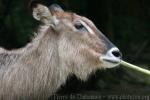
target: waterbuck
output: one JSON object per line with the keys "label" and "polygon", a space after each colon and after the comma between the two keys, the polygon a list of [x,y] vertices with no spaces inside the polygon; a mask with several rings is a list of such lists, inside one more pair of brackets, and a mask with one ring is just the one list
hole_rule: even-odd
{"label": "waterbuck", "polygon": [[75,75],[82,80],[86,80],[90,74],[98,69],[110,68],[119,65],[121,58],[121,54],[118,48],[111,43],[96,27],[90,20],[82,16],[80,16],[74,13],[69,12],[65,12],[62,8],[55,4],[48,7],[42,4],[38,3],[32,3],[33,17],[37,20],[41,22],[41,24],[36,34],[35,38],[31,42],[21,49],[9,51],[2,48],[0,50],[0,100],[34,100],[32,99],[41,100],[46,99],[55,92],[56,92],[61,85],[64,84],[67,78],[71,74]]}

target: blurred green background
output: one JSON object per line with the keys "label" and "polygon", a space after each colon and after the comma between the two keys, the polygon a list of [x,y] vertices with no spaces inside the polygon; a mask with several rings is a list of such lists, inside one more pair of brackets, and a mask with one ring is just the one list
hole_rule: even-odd
{"label": "blurred green background", "polygon": [[[69,11],[76,12],[77,14],[85,16],[93,21],[98,28],[122,51],[123,55],[123,59],[134,64],[140,65],[142,67],[150,70],[150,0],[44,0],[40,0],[48,5],[53,3],[57,3],[61,5],[65,9]],[[103,94],[108,95],[113,93],[119,95],[123,94],[136,95],[136,94],[141,95],[150,95],[150,77],[146,76],[142,74],[129,69],[127,69],[122,66],[119,67],[95,72],[95,74],[91,76],[87,82],[83,82],[79,80],[74,76],[70,76],[68,79],[67,84],[62,86],[62,87],[58,92],[58,94],[64,94],[68,95],[72,93],[82,93],[99,94]],[[39,23],[33,19],[30,11],[29,4],[30,0],[0,0],[0,46],[9,49],[13,49],[21,47],[25,45],[31,40],[32,34],[36,29]],[[138,99],[141,100],[146,100],[144,99]]]}

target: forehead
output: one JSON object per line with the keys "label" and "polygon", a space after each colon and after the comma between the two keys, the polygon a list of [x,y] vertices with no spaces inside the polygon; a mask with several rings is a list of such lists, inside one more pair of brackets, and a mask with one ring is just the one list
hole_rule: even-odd
{"label": "forehead", "polygon": [[62,17],[62,19],[66,19],[72,21],[77,20],[81,20],[85,22],[85,23],[89,23],[89,24],[94,26],[94,25],[90,20],[85,17],[77,15],[76,13],[68,12],[56,12],[55,11],[54,16],[56,16],[61,19]]}
{"label": "forehead", "polygon": [[60,19],[67,19],[71,21],[75,20],[74,19],[74,17],[75,13],[67,12],[55,12],[53,15]]}
{"label": "forehead", "polygon": [[57,12],[53,14],[55,15],[53,16],[57,16],[55,17],[62,19],[66,19],[72,22],[77,21],[82,21],[86,24],[91,28],[94,30],[96,30],[96,26],[94,25],[92,21],[85,17],[77,15],[76,13],[68,12]]}
{"label": "forehead", "polygon": [[97,29],[95,25],[94,25],[92,21],[85,17],[78,15],[76,13],[68,12],[64,12],[66,11],[62,12],[55,12],[53,15],[57,17],[59,19],[66,19],[73,23],[75,23],[77,21],[83,21],[81,22],[86,23],[84,24],[90,28],[89,30],[90,30],[94,31],[91,33],[95,33],[95,35],[99,36],[99,33],[97,33]]}

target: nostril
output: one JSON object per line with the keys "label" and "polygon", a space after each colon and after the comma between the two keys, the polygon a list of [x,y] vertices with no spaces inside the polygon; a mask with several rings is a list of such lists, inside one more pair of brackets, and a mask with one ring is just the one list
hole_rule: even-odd
{"label": "nostril", "polygon": [[115,57],[120,58],[121,58],[122,54],[121,55],[120,51],[112,51],[112,53]]}

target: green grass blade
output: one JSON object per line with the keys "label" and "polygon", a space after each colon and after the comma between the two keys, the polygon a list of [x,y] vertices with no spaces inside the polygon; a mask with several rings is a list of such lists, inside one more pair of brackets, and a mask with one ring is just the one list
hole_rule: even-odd
{"label": "green grass blade", "polygon": [[132,69],[140,72],[146,74],[150,76],[150,71],[146,69],[139,67],[129,63],[122,60],[121,62],[121,66],[122,64],[124,66]]}

